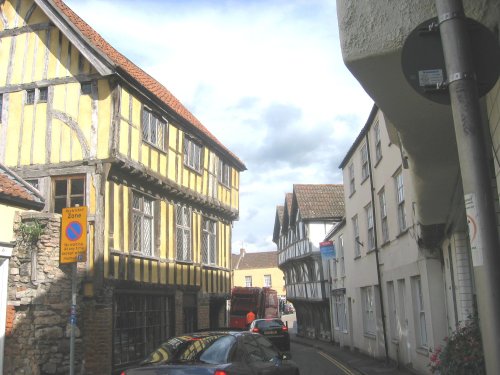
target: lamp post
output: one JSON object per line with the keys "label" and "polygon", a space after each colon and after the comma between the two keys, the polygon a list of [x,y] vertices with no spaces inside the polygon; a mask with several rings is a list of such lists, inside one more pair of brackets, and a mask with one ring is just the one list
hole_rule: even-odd
{"label": "lamp post", "polygon": [[484,140],[476,79],[470,42],[462,0],[436,0],[440,32],[445,61],[458,150],[467,217],[469,225],[469,238],[472,255],[474,278],[477,294],[478,310],[487,374],[491,375],[500,374],[500,273],[498,269],[500,262],[500,250],[494,201]]}

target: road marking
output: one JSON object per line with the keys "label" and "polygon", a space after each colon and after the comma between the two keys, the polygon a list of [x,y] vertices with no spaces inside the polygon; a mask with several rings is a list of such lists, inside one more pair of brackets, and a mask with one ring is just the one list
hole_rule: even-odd
{"label": "road marking", "polygon": [[340,362],[335,359],[329,355],[321,351],[317,352],[326,359],[332,363],[336,366],[346,374],[349,375],[358,375]]}

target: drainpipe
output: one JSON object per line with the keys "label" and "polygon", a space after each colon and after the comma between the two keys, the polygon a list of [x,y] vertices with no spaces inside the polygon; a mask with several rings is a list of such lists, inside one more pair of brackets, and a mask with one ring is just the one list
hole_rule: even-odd
{"label": "drainpipe", "polygon": [[440,32],[446,66],[458,151],[469,231],[469,237],[477,296],[479,318],[487,375],[500,374],[500,274],[497,269],[500,262],[499,240],[488,163],[482,130],[479,100],[470,43],[462,0],[436,0]]}
{"label": "drainpipe", "polygon": [[376,264],[377,276],[379,287],[379,296],[381,308],[382,320],[383,333],[385,353],[385,359],[388,364],[389,360],[389,356],[386,328],[386,318],[384,305],[383,292],[382,290],[383,288],[381,277],[379,258],[379,250],[378,246],[376,218],[375,205],[375,196],[373,178],[372,179],[373,173],[370,152],[369,139],[368,135],[370,130],[368,128],[365,135],[366,144],[367,148],[367,153],[369,172],[370,190],[371,194],[372,210],[373,223],[374,237],[374,241]]}

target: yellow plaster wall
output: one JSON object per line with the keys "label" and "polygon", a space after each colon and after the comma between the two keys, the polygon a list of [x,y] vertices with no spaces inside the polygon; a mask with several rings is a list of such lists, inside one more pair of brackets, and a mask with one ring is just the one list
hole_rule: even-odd
{"label": "yellow plaster wall", "polygon": [[271,288],[275,289],[279,295],[286,295],[284,276],[283,272],[277,267],[271,268],[259,268],[239,270],[233,270],[233,286],[246,286],[245,281],[245,276],[252,276],[252,287],[264,287],[264,275],[271,275],[271,281],[272,283]]}
{"label": "yellow plaster wall", "polygon": [[[98,104],[97,123],[94,122],[91,96],[80,95],[80,83],[75,80],[77,74],[96,74],[95,70],[81,54],[55,26],[48,26],[45,30],[31,31],[2,37],[0,45],[0,85],[14,88],[12,92],[8,90],[3,94],[8,98],[6,156],[5,163],[9,166],[14,166],[64,162],[80,160],[85,157],[84,150],[87,149],[91,154],[103,158],[109,157],[109,143],[111,116],[111,106],[109,85],[106,79],[100,80],[98,84]],[[27,21],[27,14],[34,2],[27,0],[13,0],[5,2],[0,6],[6,18],[9,29],[31,25],[49,25],[49,19],[36,7]],[[14,87],[35,83],[32,87],[44,87],[38,82],[48,82],[49,92],[48,103],[25,104],[26,91]],[[53,137],[47,142],[43,141],[49,136]],[[97,131],[97,138],[93,135],[92,131]],[[56,116],[70,120],[55,119]],[[18,6],[19,13],[15,12]],[[5,28],[2,22],[1,29]],[[56,82],[51,80],[60,79]]]}

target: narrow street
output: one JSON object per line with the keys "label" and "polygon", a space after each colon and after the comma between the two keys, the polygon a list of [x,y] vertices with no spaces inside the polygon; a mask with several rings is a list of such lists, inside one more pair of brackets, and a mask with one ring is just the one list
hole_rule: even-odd
{"label": "narrow street", "polygon": [[299,367],[301,375],[311,374],[320,375],[359,375],[357,371],[350,369],[341,363],[331,355],[315,348],[295,343],[291,343],[291,349],[292,359]]}
{"label": "narrow street", "polygon": [[[356,375],[360,373],[349,368],[340,362],[330,354],[324,352],[316,348],[292,342],[291,347],[292,360],[296,362],[300,369],[301,375],[312,373],[316,375]],[[289,328],[290,334],[297,334],[296,317],[296,313],[283,315],[281,318]]]}

